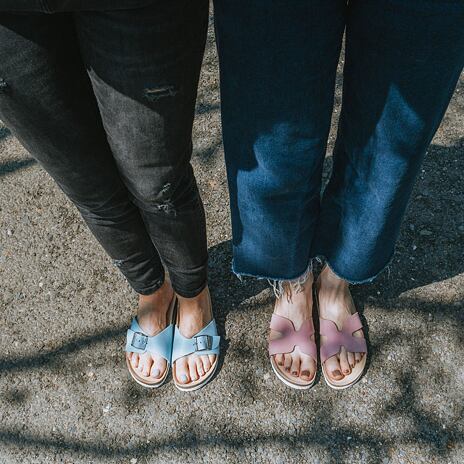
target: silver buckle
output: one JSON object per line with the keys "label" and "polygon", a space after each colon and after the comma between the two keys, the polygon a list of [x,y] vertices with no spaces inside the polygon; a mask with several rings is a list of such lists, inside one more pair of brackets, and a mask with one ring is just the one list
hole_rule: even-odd
{"label": "silver buckle", "polygon": [[194,341],[195,351],[199,351],[212,350],[213,340],[212,336],[208,335],[199,335],[201,336],[196,336],[194,337]]}
{"label": "silver buckle", "polygon": [[144,334],[139,332],[135,332],[132,339],[131,346],[136,349],[145,350],[146,347],[148,342],[148,338],[149,337]]}

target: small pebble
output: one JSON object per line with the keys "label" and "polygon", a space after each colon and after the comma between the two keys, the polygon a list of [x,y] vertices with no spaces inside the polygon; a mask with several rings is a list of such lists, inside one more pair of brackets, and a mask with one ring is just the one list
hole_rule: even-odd
{"label": "small pebble", "polygon": [[130,461],[131,464],[136,464],[138,460],[136,458],[132,458]]}
{"label": "small pebble", "polygon": [[12,230],[11,229],[7,229],[7,235],[10,236],[13,234]]}

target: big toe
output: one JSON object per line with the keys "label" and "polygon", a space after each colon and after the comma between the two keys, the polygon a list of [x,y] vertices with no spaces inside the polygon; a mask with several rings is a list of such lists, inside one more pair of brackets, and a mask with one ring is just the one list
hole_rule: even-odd
{"label": "big toe", "polygon": [[181,384],[185,384],[189,382],[190,381],[189,372],[189,368],[186,357],[184,357],[179,359],[175,362],[176,374],[177,381],[181,383]]}
{"label": "big toe", "polygon": [[305,381],[310,381],[314,378],[316,371],[316,363],[312,357],[307,355],[303,356],[302,355],[302,360],[300,368],[300,378]]}
{"label": "big toe", "polygon": [[166,370],[167,366],[166,361],[163,357],[158,357],[154,359],[153,364],[151,370],[151,377],[157,379],[161,378],[164,374]]}
{"label": "big toe", "polygon": [[343,376],[339,360],[337,356],[335,355],[325,361],[325,368],[330,378],[334,380],[339,380],[343,379],[344,376]]}

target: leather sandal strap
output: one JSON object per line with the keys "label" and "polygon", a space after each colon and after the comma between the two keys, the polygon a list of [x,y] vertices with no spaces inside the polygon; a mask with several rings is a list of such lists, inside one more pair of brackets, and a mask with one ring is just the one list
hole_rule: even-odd
{"label": "leather sandal strap", "polygon": [[365,338],[361,337],[356,337],[352,334],[362,328],[362,323],[358,313],[354,313],[346,319],[341,330],[338,330],[337,326],[334,321],[320,318],[320,335],[326,337],[326,340],[321,345],[320,350],[321,362],[325,362],[329,358],[339,353],[343,345],[347,351],[358,353],[367,353],[367,346]]}
{"label": "leather sandal strap", "polygon": [[292,352],[297,345],[301,352],[310,356],[315,360],[317,360],[317,350],[315,342],[311,338],[314,334],[314,328],[312,319],[305,321],[301,326],[299,330],[296,330],[292,321],[285,317],[274,314],[271,319],[270,328],[280,333],[281,337],[269,341],[269,355],[288,353]]}

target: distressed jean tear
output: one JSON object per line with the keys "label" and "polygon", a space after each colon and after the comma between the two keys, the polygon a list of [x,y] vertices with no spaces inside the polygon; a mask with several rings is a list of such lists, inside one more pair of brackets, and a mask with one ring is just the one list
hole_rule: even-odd
{"label": "distressed jean tear", "polygon": [[149,88],[144,88],[144,94],[146,99],[152,102],[163,98],[176,96],[178,92],[177,86],[173,85],[166,85],[161,87]]}
{"label": "distressed jean tear", "polygon": [[173,203],[169,201],[165,201],[167,202],[161,203],[156,205],[157,209],[168,215],[176,216],[177,214],[176,210]]}

